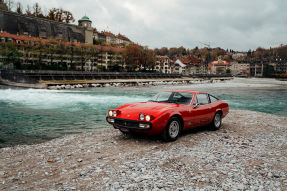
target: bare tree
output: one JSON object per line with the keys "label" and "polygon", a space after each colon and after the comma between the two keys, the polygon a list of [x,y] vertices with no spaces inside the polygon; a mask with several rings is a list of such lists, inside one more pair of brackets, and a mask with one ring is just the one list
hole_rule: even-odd
{"label": "bare tree", "polygon": [[12,0],[6,0],[5,3],[6,5],[8,10],[11,11],[12,11],[12,10],[14,6],[14,1]]}
{"label": "bare tree", "polygon": [[42,11],[41,8],[38,3],[35,3],[33,7],[33,15],[37,17],[38,17],[42,15]]}
{"label": "bare tree", "polygon": [[17,2],[16,7],[16,12],[20,14],[23,14],[23,8],[21,3],[19,2]]}
{"label": "bare tree", "polygon": [[32,15],[32,13],[31,9],[29,5],[27,5],[26,14],[30,16]]}

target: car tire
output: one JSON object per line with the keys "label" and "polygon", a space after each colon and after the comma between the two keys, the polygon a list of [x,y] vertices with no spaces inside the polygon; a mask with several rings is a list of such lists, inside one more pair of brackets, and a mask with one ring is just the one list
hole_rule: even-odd
{"label": "car tire", "polygon": [[180,134],[182,129],[182,125],[180,121],[177,117],[172,117],[168,122],[165,128],[162,133],[162,138],[164,141],[171,142],[177,140],[177,138],[178,138]]}
{"label": "car tire", "polygon": [[221,112],[216,112],[213,118],[211,125],[212,130],[219,130],[221,126],[222,122],[222,117]]}

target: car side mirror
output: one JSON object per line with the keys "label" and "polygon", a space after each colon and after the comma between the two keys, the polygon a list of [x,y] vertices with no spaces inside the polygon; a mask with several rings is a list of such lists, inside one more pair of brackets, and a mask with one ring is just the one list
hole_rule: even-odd
{"label": "car side mirror", "polygon": [[200,106],[200,104],[198,103],[194,104],[193,105],[194,108],[199,108]]}

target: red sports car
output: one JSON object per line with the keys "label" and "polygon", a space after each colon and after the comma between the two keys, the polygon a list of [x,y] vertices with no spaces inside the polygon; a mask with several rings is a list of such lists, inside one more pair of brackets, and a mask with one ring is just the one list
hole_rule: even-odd
{"label": "red sports car", "polygon": [[210,124],[214,130],[218,130],[221,126],[221,119],[227,115],[229,111],[229,107],[227,103],[207,93],[197,91],[175,90],[169,90],[156,94],[153,98],[146,102],[125,104],[115,109],[110,109],[106,118],[107,122],[117,129],[124,133],[136,132],[141,133],[146,133],[150,135],[157,135],[161,134],[162,138],[166,141],[175,141],[183,130],[186,130],[191,128]]}

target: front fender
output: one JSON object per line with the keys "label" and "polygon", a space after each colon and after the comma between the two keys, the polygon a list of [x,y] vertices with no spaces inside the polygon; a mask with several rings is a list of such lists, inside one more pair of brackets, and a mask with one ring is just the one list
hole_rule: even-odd
{"label": "front fender", "polygon": [[169,120],[172,116],[177,115],[181,116],[182,119],[182,117],[181,113],[174,111],[170,113],[169,116]]}
{"label": "front fender", "polygon": [[170,118],[170,113],[165,113],[155,118],[152,122],[152,126],[153,126],[151,131],[147,133],[149,133],[151,135],[156,135],[161,134],[162,130],[163,131],[167,124]]}

